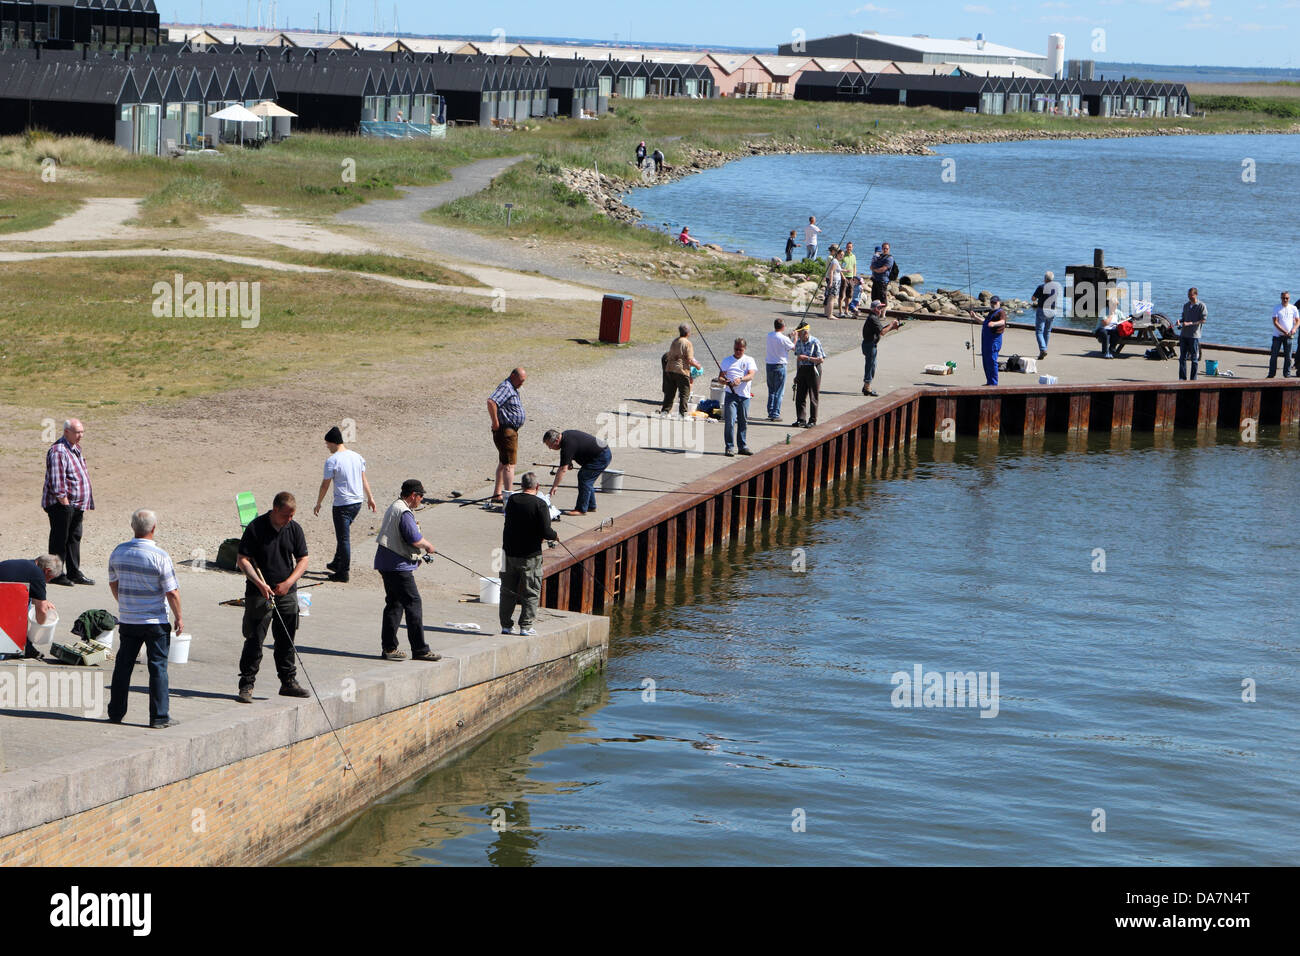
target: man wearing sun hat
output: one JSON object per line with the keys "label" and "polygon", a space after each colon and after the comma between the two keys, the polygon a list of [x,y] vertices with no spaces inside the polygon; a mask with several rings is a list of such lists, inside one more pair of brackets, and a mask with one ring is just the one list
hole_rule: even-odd
{"label": "man wearing sun hat", "polygon": [[[821,366],[825,360],[825,352],[819,340],[812,335],[809,323],[805,319],[796,327],[796,341],[794,350],[797,364],[795,383],[796,415],[795,427],[813,427],[817,420],[820,385]],[[810,412],[805,419],[805,404]]]}

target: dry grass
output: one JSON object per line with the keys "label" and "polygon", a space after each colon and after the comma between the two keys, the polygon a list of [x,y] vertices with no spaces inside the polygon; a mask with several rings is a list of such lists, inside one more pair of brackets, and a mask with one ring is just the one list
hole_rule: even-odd
{"label": "dry grass", "polygon": [[1239,96],[1273,98],[1300,98],[1300,83],[1288,82],[1276,83],[1191,83],[1186,85],[1193,98],[1200,95]]}

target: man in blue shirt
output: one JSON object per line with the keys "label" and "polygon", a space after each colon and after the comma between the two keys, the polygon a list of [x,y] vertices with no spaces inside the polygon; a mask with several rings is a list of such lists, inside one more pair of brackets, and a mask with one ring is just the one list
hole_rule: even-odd
{"label": "man in blue shirt", "polygon": [[518,367],[500,384],[487,401],[491,424],[493,442],[499,453],[499,462],[496,470],[493,497],[486,507],[490,509],[504,504],[503,492],[513,488],[518,446],[518,431],[523,427],[526,417],[518,391],[525,382],[526,374],[524,368]]}
{"label": "man in blue shirt", "polygon": [[143,508],[132,515],[131,523],[134,539],[115,547],[109,561],[109,582],[112,593],[118,603],[119,643],[114,667],[108,707],[108,721],[120,724],[125,716],[133,668],[142,643],[146,649],[149,678],[149,715],[151,729],[163,729],[178,724],[169,714],[169,687],[167,665],[170,640],[166,605],[171,607],[176,633],[182,633],[183,626],[178,587],[171,558],[153,542],[157,524],[156,514]]}
{"label": "man in blue shirt", "polygon": [[[797,338],[794,350],[797,364],[795,384],[796,416],[794,427],[814,427],[817,422],[821,368],[825,358],[825,352],[819,340],[811,335],[811,330],[807,321],[802,321],[796,329]],[[805,405],[809,410],[809,415],[805,419]]]}
{"label": "man in blue shirt", "polygon": [[873,256],[870,269],[872,279],[871,300],[888,303],[887,292],[894,261],[889,242],[883,242],[880,248],[880,252]]}

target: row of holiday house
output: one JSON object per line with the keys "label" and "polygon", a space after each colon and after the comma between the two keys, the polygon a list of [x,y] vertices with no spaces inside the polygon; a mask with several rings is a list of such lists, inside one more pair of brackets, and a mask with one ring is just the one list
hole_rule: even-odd
{"label": "row of holiday house", "polygon": [[1192,106],[1186,85],[1139,80],[1087,80],[1021,76],[980,76],[963,70],[956,74],[918,74],[804,73],[795,89],[796,100],[852,102],[922,106],[998,115],[1020,112],[1033,112],[1075,116],[1130,116],[1171,117],[1188,115]]}

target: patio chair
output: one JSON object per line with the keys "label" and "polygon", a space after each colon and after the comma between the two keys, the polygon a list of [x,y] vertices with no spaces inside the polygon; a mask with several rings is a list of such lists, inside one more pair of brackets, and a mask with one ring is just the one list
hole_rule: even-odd
{"label": "patio chair", "polygon": [[255,501],[255,495],[251,492],[241,492],[236,495],[237,514],[240,522],[241,530],[247,527],[250,522],[256,517],[258,513]]}

